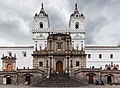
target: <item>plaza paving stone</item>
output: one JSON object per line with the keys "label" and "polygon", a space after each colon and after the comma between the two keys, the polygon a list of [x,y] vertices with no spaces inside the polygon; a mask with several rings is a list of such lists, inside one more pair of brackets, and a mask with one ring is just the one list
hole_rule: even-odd
{"label": "plaza paving stone", "polygon": [[[0,85],[0,88],[48,88],[48,87],[34,87],[23,85]],[[92,86],[80,87],[69,87],[72,88],[120,88],[120,84],[119,86],[112,85],[111,87],[110,85],[104,86],[100,86],[90,85]],[[56,88],[70,88],[68,87],[55,87]],[[54,88],[52,87],[50,87],[49,88]]]}

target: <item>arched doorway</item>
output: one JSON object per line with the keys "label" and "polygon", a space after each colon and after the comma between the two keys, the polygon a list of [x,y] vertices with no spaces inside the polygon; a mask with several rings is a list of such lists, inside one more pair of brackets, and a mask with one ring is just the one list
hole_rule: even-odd
{"label": "arched doorway", "polygon": [[25,78],[25,80],[26,84],[30,85],[31,81],[30,75],[29,77],[28,74]]}
{"label": "arched doorway", "polygon": [[108,84],[111,84],[112,83],[112,79],[111,76],[107,76],[107,80]]}
{"label": "arched doorway", "polygon": [[25,84],[30,85],[31,83],[31,76],[33,79],[33,75],[29,74],[25,74],[23,75],[25,79]]}
{"label": "arched doorway", "polygon": [[93,84],[94,83],[93,80],[93,75],[89,75],[89,84]]}
{"label": "arched doorway", "polygon": [[56,64],[56,72],[61,73],[59,74],[63,73],[63,62],[61,61],[57,61]]}
{"label": "arched doorway", "polygon": [[8,76],[6,78],[6,84],[11,84],[11,78],[12,77]]}

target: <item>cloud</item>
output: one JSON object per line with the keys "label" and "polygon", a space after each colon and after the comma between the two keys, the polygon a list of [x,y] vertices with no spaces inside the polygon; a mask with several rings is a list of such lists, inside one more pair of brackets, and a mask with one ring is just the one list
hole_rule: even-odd
{"label": "cloud", "polygon": [[[1,14],[0,15],[1,18],[0,23],[0,30],[1,30],[0,34],[2,39],[4,39],[4,41],[8,41],[7,45],[8,43],[8,45],[12,44],[8,42],[12,42],[14,44],[29,44],[31,41],[32,36],[31,35],[30,31],[31,31],[33,26],[30,25],[33,25],[32,14],[33,10],[34,9],[30,10],[32,7],[32,5],[31,5],[32,1],[32,0],[27,1],[19,0],[21,1],[11,0],[3,0],[5,1],[1,1],[0,8],[1,8],[0,11]],[[2,42],[1,40],[0,45],[4,44],[3,40]],[[15,4],[12,3],[17,3]],[[30,4],[29,2],[30,2],[31,2]],[[27,41],[28,40],[30,41]]]}
{"label": "cloud", "polygon": [[10,45],[16,45],[14,43],[9,41],[10,40],[6,40],[2,38],[0,38],[1,45],[6,45],[7,47],[8,43]]}
{"label": "cloud", "polygon": [[106,0],[107,1],[101,0],[91,0],[93,1],[88,1],[83,7],[83,11],[85,15],[86,19],[85,20],[85,25],[87,33],[86,33],[87,35],[86,36],[87,44],[97,44],[101,45],[105,44],[109,45],[111,44],[115,44],[119,43],[119,40],[116,40],[116,36],[112,36],[112,34],[116,34],[116,32],[118,32],[120,28],[118,25],[120,24],[120,20],[119,22],[120,16],[119,18],[120,12],[119,12],[120,10],[119,5],[120,1],[116,0],[108,0],[110,1]]}
{"label": "cloud", "polygon": [[52,0],[48,0],[48,2],[45,2],[44,7],[46,11],[46,13],[48,13],[50,21],[51,26],[54,27],[60,28],[65,27],[63,28],[68,28],[69,19],[70,15],[70,13],[67,7],[68,7],[68,1],[66,0],[59,0],[61,1],[55,0],[50,1]]}
{"label": "cloud", "polygon": [[78,10],[85,15],[85,23],[84,23],[86,31],[86,44],[115,44],[119,43],[119,37],[120,37],[119,33],[120,27],[119,28],[120,23],[119,18],[120,20],[120,9],[119,5],[120,1],[118,0],[2,0],[0,4],[0,18],[1,16],[0,23],[0,33],[2,41],[0,42],[0,46],[1,45],[8,41],[7,45],[8,44],[21,44],[25,45],[33,43],[32,40],[32,35],[31,31],[34,27],[34,21],[33,17],[35,13],[39,13],[41,7],[41,3],[44,3],[44,8],[47,14],[49,15],[50,23],[51,26],[57,28],[68,28],[69,19],[74,10],[74,5],[77,1],[78,5]]}

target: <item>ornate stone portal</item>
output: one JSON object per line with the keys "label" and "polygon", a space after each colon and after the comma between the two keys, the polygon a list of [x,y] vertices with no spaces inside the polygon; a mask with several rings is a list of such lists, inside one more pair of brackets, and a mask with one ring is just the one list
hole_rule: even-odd
{"label": "ornate stone portal", "polygon": [[12,71],[16,69],[16,55],[13,56],[15,57],[9,56],[5,56],[3,55],[2,59],[1,57],[2,61],[2,70],[7,71]]}
{"label": "ornate stone portal", "polygon": [[[34,51],[32,55],[33,57],[33,68],[38,68],[42,70],[46,69],[44,68],[49,68],[50,70],[50,71],[59,73],[63,73],[67,72],[72,68],[76,70],[76,69],[85,68],[86,66],[86,57],[85,50],[84,52],[82,48],[82,50],[74,49],[72,45],[72,42],[70,34],[63,34],[59,33],[55,34],[52,33],[51,35],[50,33],[47,39],[47,47],[46,45],[45,49],[42,49]],[[39,64],[44,63],[41,65]]]}

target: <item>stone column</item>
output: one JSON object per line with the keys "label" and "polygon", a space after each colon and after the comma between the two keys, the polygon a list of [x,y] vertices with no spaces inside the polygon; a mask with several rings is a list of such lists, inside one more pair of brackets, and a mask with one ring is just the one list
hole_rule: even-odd
{"label": "stone column", "polygon": [[64,59],[65,63],[65,71],[67,68],[67,57]]}
{"label": "stone column", "polygon": [[7,68],[5,62],[4,63],[3,70],[7,70]]}
{"label": "stone column", "polygon": [[83,56],[81,56],[81,68],[83,68]]}
{"label": "stone column", "polygon": [[2,61],[2,70],[4,70],[4,61]]}
{"label": "stone column", "polygon": [[15,70],[15,62],[13,62],[13,69],[11,70]]}
{"label": "stone column", "polygon": [[52,57],[50,57],[50,71],[52,68]]}
{"label": "stone column", "polygon": [[50,67],[48,65],[48,60],[46,60],[46,68]]}
{"label": "stone column", "polygon": [[52,56],[52,68],[54,71],[54,60]]}
{"label": "stone column", "polygon": [[69,57],[67,57],[67,69],[69,72]]}
{"label": "stone column", "polygon": [[53,73],[52,69],[53,71],[52,66],[52,59],[54,58],[50,57],[50,74]]}

